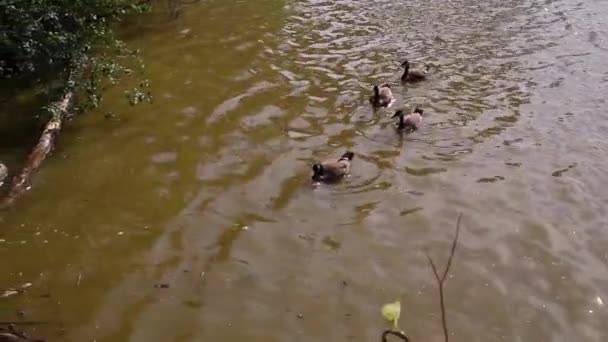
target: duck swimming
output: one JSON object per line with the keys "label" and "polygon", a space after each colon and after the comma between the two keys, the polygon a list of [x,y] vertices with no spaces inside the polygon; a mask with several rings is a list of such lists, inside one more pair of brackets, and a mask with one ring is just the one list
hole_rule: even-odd
{"label": "duck swimming", "polygon": [[425,65],[425,67],[422,71],[416,70],[411,70],[410,66],[410,62],[407,60],[400,65],[404,68],[404,72],[401,77],[401,81],[405,83],[409,82],[413,83],[414,82],[418,82],[426,80],[430,69],[430,65]]}
{"label": "duck swimming", "polygon": [[321,163],[317,163],[313,165],[313,173],[312,180],[315,182],[333,182],[337,181],[347,175],[350,171],[350,163],[354,156],[354,152],[346,151],[339,159],[327,160]]}
{"label": "duck swimming", "polygon": [[420,108],[416,107],[414,111],[410,114],[406,115],[405,116],[403,110],[397,110],[393,116],[393,118],[398,117],[399,121],[396,127],[398,131],[402,131],[411,132],[416,131],[422,124],[422,116],[424,111]]}
{"label": "duck swimming", "polygon": [[389,107],[392,103],[394,101],[394,97],[391,90],[390,85],[385,83],[379,87],[376,84],[373,89],[374,94],[370,97],[370,101],[374,107]]}

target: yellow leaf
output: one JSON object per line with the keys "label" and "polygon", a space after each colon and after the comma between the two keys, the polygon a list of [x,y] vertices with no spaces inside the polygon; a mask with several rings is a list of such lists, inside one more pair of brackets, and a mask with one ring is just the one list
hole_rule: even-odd
{"label": "yellow leaf", "polygon": [[395,328],[398,328],[398,322],[400,315],[401,310],[401,306],[400,301],[395,301],[397,302],[385,304],[382,308],[382,315],[390,322],[392,322]]}

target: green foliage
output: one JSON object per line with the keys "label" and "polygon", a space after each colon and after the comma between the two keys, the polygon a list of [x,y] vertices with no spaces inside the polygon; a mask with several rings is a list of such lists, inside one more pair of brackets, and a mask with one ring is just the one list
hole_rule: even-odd
{"label": "green foliage", "polygon": [[90,50],[100,44],[111,43],[115,41],[110,27],[112,23],[119,21],[125,14],[145,10],[145,5],[137,5],[131,0],[0,0],[0,77],[11,77],[45,71],[54,67],[61,67],[73,61],[76,55]]}
{"label": "green foliage", "polygon": [[[80,96],[76,112],[87,110],[98,106],[105,86],[113,84],[124,75],[133,73],[133,68],[144,68],[135,51],[131,51],[114,34],[112,28],[128,14],[138,13],[148,10],[148,1],[136,0],[0,0],[0,79],[30,78],[34,79],[43,74],[46,81],[40,91],[51,102],[58,92],[65,92],[66,87]],[[146,89],[149,82],[143,81],[140,86],[127,93],[131,104],[151,99]],[[81,77],[75,81],[71,76],[76,69]],[[49,114],[54,115],[52,108],[46,108]]]}

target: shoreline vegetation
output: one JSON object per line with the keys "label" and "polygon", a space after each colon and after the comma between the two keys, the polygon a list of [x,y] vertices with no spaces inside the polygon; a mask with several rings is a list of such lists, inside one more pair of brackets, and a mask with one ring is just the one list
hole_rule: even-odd
{"label": "shoreline vegetation", "polygon": [[[143,102],[151,102],[152,97],[149,88],[149,81],[144,78],[144,63],[139,57],[139,51],[131,50],[118,36],[116,32],[121,30],[121,24],[154,10],[170,21],[178,19],[184,6],[196,3],[201,0],[9,0],[0,3],[0,78],[0,106],[6,106],[10,112],[4,114],[0,108],[0,116],[25,115],[31,120],[20,120],[19,130],[28,131],[17,135],[29,145],[34,145],[21,163],[6,163],[0,154],[0,210],[8,208],[22,194],[30,188],[32,177],[53,149],[55,141],[65,120],[98,107],[102,101],[104,89],[128,77],[138,84],[125,92],[128,101],[133,105]],[[25,102],[41,104],[25,113],[12,113],[13,98],[25,98]],[[7,121],[0,117],[0,125]]]}
{"label": "shoreline vegetation", "polygon": [[[3,161],[6,156],[0,155],[0,209],[5,209],[30,187],[32,177],[53,149],[55,141],[66,119],[98,107],[103,98],[103,90],[130,76],[139,81],[138,86],[126,91],[130,104],[150,101],[149,82],[143,78],[143,64],[136,51],[129,49],[116,33],[125,21],[151,11],[152,7],[169,12],[170,18],[177,18],[183,0],[89,0],[83,1],[61,0],[9,0],[0,3],[0,76],[0,105],[5,107],[0,125],[11,121],[28,122],[17,127],[22,132],[10,134],[28,138],[19,139],[19,149],[32,148],[23,161]],[[37,104],[30,111],[13,111],[14,98]],[[9,116],[26,116],[17,120]],[[5,127],[5,131],[11,131],[12,127]]]}

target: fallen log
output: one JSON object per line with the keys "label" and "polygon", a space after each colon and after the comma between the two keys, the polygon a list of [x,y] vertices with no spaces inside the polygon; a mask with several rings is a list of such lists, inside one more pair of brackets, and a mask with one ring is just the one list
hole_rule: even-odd
{"label": "fallen log", "polygon": [[[52,116],[46,124],[37,143],[29,154],[21,172],[13,177],[6,197],[0,201],[0,209],[5,209],[11,205],[21,195],[29,189],[33,175],[39,168],[42,163],[51,152],[53,150],[56,138],[61,129],[64,117],[66,117],[74,99],[74,86],[76,77],[80,75],[81,67],[75,67],[68,77],[63,95],[55,102],[47,107]],[[83,65],[84,58],[76,65]]]}

